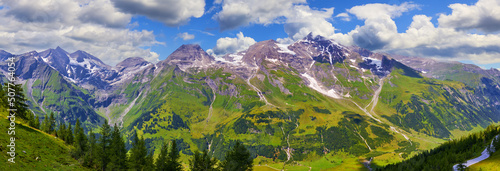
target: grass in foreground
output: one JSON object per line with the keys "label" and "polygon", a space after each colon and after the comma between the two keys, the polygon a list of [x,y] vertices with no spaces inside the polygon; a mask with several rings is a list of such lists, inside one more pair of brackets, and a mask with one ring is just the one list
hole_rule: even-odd
{"label": "grass in foreground", "polygon": [[72,147],[65,145],[63,141],[51,135],[49,135],[40,131],[16,122],[15,131],[15,150],[16,154],[15,159],[15,164],[7,161],[10,157],[7,153],[7,146],[10,142],[10,136],[7,132],[10,122],[6,118],[7,114],[3,111],[7,111],[2,108],[0,114],[0,128],[2,129],[0,132],[0,159],[2,163],[0,166],[0,170],[80,170],[88,170],[80,165],[79,162],[74,159],[70,156],[70,151]]}

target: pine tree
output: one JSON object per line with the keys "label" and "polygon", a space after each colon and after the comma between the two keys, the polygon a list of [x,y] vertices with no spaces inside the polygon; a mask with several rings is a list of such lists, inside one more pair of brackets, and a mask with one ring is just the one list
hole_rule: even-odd
{"label": "pine tree", "polygon": [[73,144],[74,138],[72,129],[71,124],[72,123],[68,123],[68,127],[65,133],[66,138],[64,139],[66,139],[66,143],[69,144]]}
{"label": "pine tree", "polygon": [[[13,97],[14,97],[15,101],[12,101],[8,102],[8,106],[13,107],[11,108],[17,109],[16,113],[16,117],[19,117],[25,119],[30,123],[31,120],[33,120],[33,117],[29,117],[32,116],[27,104],[26,103],[26,98],[25,98],[22,86],[22,84],[16,84],[13,86],[8,86],[7,83],[3,83],[6,84],[3,86],[4,90],[2,91],[6,92],[10,92],[6,89],[9,89],[10,88],[14,90],[15,94]],[[12,106],[9,105],[12,104]]]}
{"label": "pine tree", "polygon": [[0,83],[0,105],[5,108],[8,108],[8,102],[6,97],[7,95],[5,91],[4,92],[4,88]]}
{"label": "pine tree", "polygon": [[238,140],[232,150],[226,153],[225,159],[226,160],[221,163],[220,168],[225,171],[252,171],[253,167],[253,159],[248,151]]}
{"label": "pine tree", "polygon": [[137,170],[142,170],[146,165],[147,150],[146,148],[144,139],[141,136],[141,139],[138,138],[137,133],[134,133],[133,138],[133,142],[132,147],[130,150],[129,167],[130,169]]}
{"label": "pine tree", "polygon": [[153,154],[152,150],[146,157],[145,161],[146,161],[145,165],[143,169],[145,171],[151,171],[155,169],[156,168],[154,164]]}
{"label": "pine tree", "polygon": [[166,163],[168,155],[168,146],[166,142],[164,142],[161,149],[160,153],[157,159],[156,160],[156,170],[159,171],[163,171],[167,169],[167,163]]}
{"label": "pine tree", "polygon": [[114,127],[113,131],[111,135],[110,164],[109,162],[108,169],[111,170],[126,170],[127,162],[127,151],[125,145],[125,143],[120,133],[119,127],[115,124]]}
{"label": "pine tree", "polygon": [[212,158],[212,157],[208,155],[208,151],[205,149],[201,155],[199,151],[195,151],[195,152],[192,159],[189,162],[190,169],[194,171],[217,171],[218,169],[216,168],[217,160],[216,158]]}
{"label": "pine tree", "polygon": [[42,122],[41,126],[41,130],[47,133],[48,133],[48,127],[49,119],[48,121],[48,116],[47,114],[44,118],[44,120]]}
{"label": "pine tree", "polygon": [[90,130],[87,147],[88,147],[88,149],[85,154],[84,159],[83,165],[91,168],[97,169],[98,164],[97,166],[96,158],[98,157],[97,154],[97,147],[96,137],[94,133],[92,133],[92,130]]}
{"label": "pine tree", "polygon": [[54,133],[55,129],[55,122],[56,124],[54,114],[55,113],[51,112],[48,119],[47,132],[47,133],[52,134]]}
{"label": "pine tree", "polygon": [[167,170],[172,171],[177,171],[182,170],[182,167],[178,160],[179,160],[180,156],[179,152],[177,148],[177,145],[175,140],[172,140],[171,147],[167,157],[166,164]]}
{"label": "pine tree", "polygon": [[74,131],[75,138],[74,147],[75,145],[75,150],[73,154],[76,159],[78,159],[85,154],[85,153],[87,149],[87,138],[84,133],[84,131],[78,118],[77,119]]}
{"label": "pine tree", "polygon": [[36,116],[34,121],[35,121],[34,127],[38,129],[41,129],[41,125],[39,116],[38,115]]}
{"label": "pine tree", "polygon": [[56,136],[60,138],[61,139],[66,142],[66,125],[64,123],[60,122],[59,125],[59,127],[57,131],[56,132]]}
{"label": "pine tree", "polygon": [[101,170],[105,170],[109,161],[111,138],[111,129],[107,122],[107,120],[105,120],[105,121],[101,127],[100,132],[101,136],[99,140],[99,158],[100,162]]}

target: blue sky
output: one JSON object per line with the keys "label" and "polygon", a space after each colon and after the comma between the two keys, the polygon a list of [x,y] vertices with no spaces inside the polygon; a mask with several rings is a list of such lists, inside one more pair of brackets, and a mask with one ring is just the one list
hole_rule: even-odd
{"label": "blue sky", "polygon": [[[153,20],[143,16],[134,17],[131,22],[138,22],[140,26],[132,28],[135,30],[153,30],[158,35],[157,40],[167,43],[163,45],[152,46],[152,50],[160,53],[160,59],[164,59],[177,48],[183,44],[188,44],[192,43],[201,45],[203,49],[210,49],[215,47],[217,38],[228,37],[236,37],[237,33],[242,32],[245,36],[252,37],[256,42],[273,39],[288,37],[283,28],[283,24],[271,24],[267,25],[257,24],[252,24],[248,26],[243,26],[236,29],[221,31],[216,21],[212,19],[216,12],[215,10],[209,13],[205,13],[201,18],[192,18],[188,24],[176,27],[170,27],[166,26],[160,22]],[[346,12],[346,10],[355,6],[373,3],[384,3],[394,5],[398,5],[406,1],[391,0],[387,1],[374,0],[356,1],[330,0],[309,0],[308,5],[312,8],[329,8],[334,7],[334,13],[330,21],[336,28],[338,32],[346,33],[352,30],[358,25],[363,25],[363,21],[354,18],[349,21],[346,21],[333,17],[340,13]],[[418,1],[414,3],[420,5],[419,9],[408,12],[404,14],[400,17],[395,19],[398,28],[398,32],[404,32],[411,23],[413,15],[422,14],[430,16],[436,16],[441,13],[450,14],[451,10],[447,5],[454,3],[474,4],[477,1],[456,1],[444,0],[442,1]],[[177,33],[187,32],[196,36],[191,40],[184,40],[177,38]],[[207,4],[205,8],[207,10],[213,7],[218,7],[211,0],[206,2]],[[437,25],[437,19],[436,17],[431,21]],[[201,31],[213,34],[213,36],[202,33]]]}
{"label": "blue sky", "polygon": [[0,28],[0,49],[17,54],[35,50],[39,51],[60,46],[68,51],[84,50],[112,65],[128,57],[139,56],[153,62],[164,59],[182,44],[200,44],[202,48],[215,55],[222,55],[244,49],[256,42],[271,39],[277,40],[282,43],[288,43],[298,40],[310,32],[335,40],[345,45],[354,45],[376,51],[446,60],[455,60],[479,65],[486,68],[500,68],[500,0],[435,1],[363,0],[352,1],[330,0],[214,0],[182,0],[153,0],[149,1],[131,0],[61,0],[57,1],[45,0],[36,1],[22,0],[0,0],[0,22],[4,23]]}

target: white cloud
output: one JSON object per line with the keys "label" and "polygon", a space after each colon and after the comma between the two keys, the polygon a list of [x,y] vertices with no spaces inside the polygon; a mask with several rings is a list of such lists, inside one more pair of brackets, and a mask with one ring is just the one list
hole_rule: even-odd
{"label": "white cloud", "polygon": [[216,46],[212,49],[207,50],[208,53],[208,51],[216,55],[222,55],[230,53],[233,53],[245,50],[252,45],[256,43],[254,39],[250,37],[245,37],[241,32],[236,35],[238,36],[234,38],[228,37],[221,38],[217,40]]}
{"label": "white cloud", "polygon": [[348,13],[344,12],[345,13],[340,13],[335,16],[337,18],[339,18],[344,21],[350,21],[351,19]]}
{"label": "white cloud", "polygon": [[3,0],[3,7],[0,11],[0,42],[0,48],[9,52],[18,54],[34,50],[40,51],[59,46],[69,51],[82,50],[86,51],[98,57],[106,63],[113,65],[128,57],[137,56],[145,58],[152,62],[157,61],[159,55],[145,48],[157,44],[163,44],[156,41],[155,36],[152,31],[133,31],[126,28],[130,21],[132,15],[121,12],[114,7],[109,0],[83,0],[79,1],[65,0],[39,0],[35,1],[27,0]]}
{"label": "white cloud", "polygon": [[289,10],[296,4],[306,3],[306,0],[224,0],[222,6],[222,10],[213,17],[219,22],[221,30],[233,29],[251,24],[264,24],[281,23],[283,22],[282,18],[289,14]]}
{"label": "white cloud", "polygon": [[312,10],[309,6],[301,5],[297,5],[292,8],[287,15],[287,19],[285,25],[284,24],[285,31],[292,39],[296,40],[301,39],[308,35],[311,32],[316,35],[321,35],[327,37],[334,34],[335,30],[331,23],[326,20],[330,19],[333,14],[333,8],[328,8],[320,10]]}
{"label": "white cloud", "polygon": [[[479,64],[496,63],[500,62],[500,34],[490,34],[484,35],[467,32],[463,27],[459,26],[446,25],[441,23],[450,18],[446,15],[441,15],[439,19],[439,27],[436,27],[431,21],[432,18],[424,15],[415,15],[411,24],[406,31],[402,33],[398,33],[396,24],[393,19],[400,16],[405,12],[419,7],[412,4],[404,3],[400,5],[372,4],[354,7],[348,10],[348,12],[365,21],[364,25],[358,27],[346,34],[335,34],[333,37],[345,44],[351,44],[374,50],[387,52],[410,56],[415,56],[454,60],[469,60],[474,61]],[[455,16],[457,20],[467,20],[467,15],[462,18]],[[454,8],[452,15],[457,13]],[[444,21],[441,17],[445,17]]]}
{"label": "white cloud", "polygon": [[104,25],[110,27],[125,27],[130,22],[131,16],[130,14],[127,14],[117,11],[113,5],[110,1],[100,0],[94,0],[96,1],[91,1],[81,7],[81,14],[77,17],[84,22],[94,23]]}
{"label": "white cloud", "polygon": [[356,6],[346,11],[356,16],[358,19],[365,20],[364,25],[357,28],[349,33],[352,38],[353,43],[357,45],[367,49],[374,50],[383,48],[393,40],[397,34],[397,28],[396,24],[392,19],[400,16],[404,12],[417,8],[418,6],[414,4],[408,3],[404,3],[400,5],[376,4],[368,4],[360,6]]}
{"label": "white cloud", "polygon": [[195,35],[187,33],[188,32],[185,32],[177,34],[178,39],[179,38],[182,38],[184,41],[189,40],[191,40],[195,38]]}
{"label": "white cloud", "polygon": [[453,12],[449,15],[441,14],[438,20],[440,27],[454,28],[459,30],[463,30],[476,29],[486,32],[493,32],[500,31],[500,1],[496,0],[479,0],[476,4],[472,5],[460,4],[458,3],[449,5]]}
{"label": "white cloud", "polygon": [[311,32],[316,35],[320,35],[331,38],[335,33],[335,29],[329,21],[332,19],[334,8],[312,9],[308,6],[306,0],[277,0],[273,1],[267,0],[251,0],[247,1],[239,0],[225,0],[219,2],[222,3],[222,10],[214,16],[214,19],[218,21],[221,30],[233,29],[252,24],[261,24],[265,25],[278,23],[279,24],[284,24],[284,28],[289,37],[290,38],[281,38],[277,41],[284,42],[289,42],[293,40],[301,39]]}
{"label": "white cloud", "polygon": [[172,27],[179,26],[185,24],[189,21],[191,17],[199,18],[204,14],[205,2],[204,0],[149,0],[145,1],[141,0],[111,0],[117,8],[121,9],[124,12],[137,15],[143,15],[149,18],[157,20],[162,22],[167,25]]}

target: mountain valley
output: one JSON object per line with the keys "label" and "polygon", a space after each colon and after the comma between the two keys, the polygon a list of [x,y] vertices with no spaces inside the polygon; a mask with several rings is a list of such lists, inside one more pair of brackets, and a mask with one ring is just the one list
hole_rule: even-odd
{"label": "mountain valley", "polygon": [[[216,158],[223,159],[229,148],[239,140],[248,148],[257,165],[268,165],[274,168],[292,168],[306,170],[365,168],[360,161],[371,158],[373,166],[383,166],[401,161],[445,142],[483,129],[500,121],[500,71],[493,69],[485,70],[474,65],[378,53],[357,47],[348,47],[326,38],[310,34],[303,39],[287,45],[271,40],[256,43],[246,50],[222,56],[211,56],[198,45],[182,45],[165,59],[155,64],[138,57],[128,58],[113,67],[103,63],[100,59],[82,51],[69,53],[59,47],[41,52],[35,51],[17,55],[0,50],[1,61],[16,56],[17,75],[23,85],[31,112],[42,119],[53,111],[58,121],[74,124],[78,118],[88,131],[95,130],[106,121],[111,125],[117,124],[121,127],[128,148],[134,134],[144,136],[148,149],[158,153],[164,140],[176,140],[184,163],[195,150],[206,150]],[[3,61],[0,65],[3,76],[7,71],[7,64]]]}

